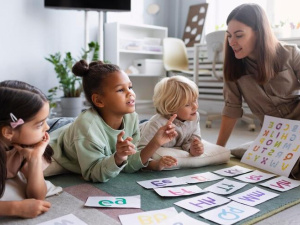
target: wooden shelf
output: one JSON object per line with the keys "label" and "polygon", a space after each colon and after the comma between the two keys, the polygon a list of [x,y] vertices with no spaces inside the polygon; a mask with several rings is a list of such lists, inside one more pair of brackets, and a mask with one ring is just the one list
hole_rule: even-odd
{"label": "wooden shelf", "polygon": [[[163,56],[163,52],[158,50],[162,49],[162,40],[168,36],[168,28],[159,26],[145,25],[137,25],[125,24],[114,22],[114,23],[105,23],[105,53],[104,58],[114,64],[118,65],[122,70],[126,71],[131,66],[135,66],[134,61],[150,59],[157,60],[162,60]],[[152,99],[155,84],[158,82],[161,77],[165,77],[166,73],[156,75],[154,74],[147,74],[141,71],[139,71],[144,74],[128,74],[133,84],[133,89],[137,95],[137,99],[144,99],[136,101],[136,103],[140,108],[140,105],[147,107],[153,106]],[[156,41],[154,45],[151,44]],[[150,45],[149,42],[153,41]]]}

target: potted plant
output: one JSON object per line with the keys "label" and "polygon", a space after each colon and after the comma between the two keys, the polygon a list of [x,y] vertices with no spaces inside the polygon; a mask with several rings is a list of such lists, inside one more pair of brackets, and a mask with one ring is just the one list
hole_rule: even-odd
{"label": "potted plant", "polygon": [[[63,91],[63,95],[60,99],[62,112],[62,116],[71,117],[78,116],[81,111],[83,106],[83,102],[81,96],[82,91],[82,87],[81,78],[75,76],[72,72],[72,68],[74,64],[77,60],[73,58],[70,52],[66,53],[64,59],[59,51],[54,54],[50,54],[50,56],[45,58],[48,61],[54,65],[54,69],[57,75],[59,82],[59,86],[54,87],[48,90],[48,98],[50,102],[50,107],[56,107],[56,102],[54,102],[54,99],[57,94],[58,89]],[[87,60],[90,53],[92,54],[92,61],[98,60],[99,50],[99,44],[96,42],[90,42],[88,45],[88,50],[83,50],[83,55],[79,58]]]}

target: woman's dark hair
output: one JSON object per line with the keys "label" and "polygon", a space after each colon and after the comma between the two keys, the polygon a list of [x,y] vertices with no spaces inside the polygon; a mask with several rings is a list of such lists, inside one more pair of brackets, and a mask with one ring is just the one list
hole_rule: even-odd
{"label": "woman's dark hair", "polygon": [[[10,114],[11,113],[17,118],[22,118],[25,123],[32,120],[44,105],[48,101],[45,95],[37,88],[26,83],[21,81],[11,80],[7,80],[0,83],[0,131],[6,126],[10,126],[11,119]],[[9,147],[4,144],[4,137],[2,136],[2,132],[0,132],[0,175],[1,175],[0,182],[0,197],[3,194],[5,185],[6,173],[6,152]],[[53,155],[53,151],[50,146],[46,148],[43,156],[49,163],[51,160],[51,156]],[[23,126],[21,125],[13,129],[19,129]]]}
{"label": "woman's dark hair", "polygon": [[95,108],[96,108],[92,100],[92,95],[96,93],[96,94],[100,94],[102,93],[103,83],[104,79],[105,79],[112,73],[118,71],[120,71],[120,69],[117,65],[111,64],[106,64],[101,61],[96,61],[92,62],[89,64],[84,60],[80,60],[73,66],[72,71],[76,76],[78,76],[82,77],[83,88],[87,101]]}
{"label": "woman's dark hair", "polygon": [[[280,68],[280,61],[278,56],[277,58],[277,52],[279,51],[280,45],[273,33],[267,17],[265,12],[262,7],[256,4],[248,3],[250,4],[243,4],[235,8],[229,15],[226,22],[228,26],[229,21],[235,20],[244,24],[250,27],[255,31],[257,36],[255,48],[256,48],[256,52],[257,74],[256,79],[258,83],[263,84],[273,77],[279,72]],[[230,81],[235,81],[241,77],[245,73],[244,60],[235,58],[233,50],[229,45],[227,38],[226,37],[225,44],[225,56],[223,69],[224,75],[225,80]]]}

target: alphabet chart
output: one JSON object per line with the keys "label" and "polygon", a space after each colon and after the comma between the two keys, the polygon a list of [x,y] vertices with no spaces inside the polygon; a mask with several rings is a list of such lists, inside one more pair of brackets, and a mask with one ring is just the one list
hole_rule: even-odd
{"label": "alphabet chart", "polygon": [[43,222],[36,225],[52,225],[69,224],[84,225],[88,225],[73,214],[69,214],[61,217],[60,217],[44,222]]}
{"label": "alphabet chart", "polygon": [[229,197],[231,199],[237,202],[251,206],[254,206],[264,202],[268,200],[276,197],[280,195],[273,192],[268,191],[258,187],[254,187],[246,191]]}
{"label": "alphabet chart", "polygon": [[135,195],[137,196],[120,197],[102,196],[96,196],[88,197],[87,202],[86,200],[85,206],[96,207],[115,208],[141,208],[141,200],[140,195]]}
{"label": "alphabet chart", "polygon": [[300,155],[300,121],[284,119],[275,117],[265,116],[263,126],[260,133],[256,139],[251,145],[245,153],[241,161],[242,162],[264,170],[269,171],[276,174],[288,177],[293,167],[298,159]]}
{"label": "alphabet chart", "polygon": [[165,209],[159,210],[150,211],[138,213],[123,215],[119,215],[119,218],[122,224],[123,225],[142,225],[149,224],[154,225],[161,224],[161,222],[170,218],[172,218],[178,214],[178,213],[174,207],[170,207]]}
{"label": "alphabet chart", "polygon": [[195,219],[188,216],[185,213],[181,212],[180,213],[173,217],[168,219],[160,224],[161,225],[209,225],[209,224]]}
{"label": "alphabet chart", "polygon": [[185,184],[187,183],[182,180],[182,179],[175,177],[171,177],[167,178],[164,178],[149,180],[136,182],[140,185],[147,189],[156,188],[166,187],[171,186],[173,186]]}
{"label": "alphabet chart", "polygon": [[175,197],[189,195],[197,194],[205,191],[203,191],[203,190],[196,185],[192,185],[190,186],[178,187],[174,187],[158,188],[154,189],[155,192],[161,196],[168,197]]}
{"label": "alphabet chart", "polygon": [[235,223],[250,216],[251,216],[260,211],[259,209],[241,204],[236,202],[231,202],[226,205],[211,210],[200,214],[200,216],[217,223],[219,224],[226,225],[230,225]]}

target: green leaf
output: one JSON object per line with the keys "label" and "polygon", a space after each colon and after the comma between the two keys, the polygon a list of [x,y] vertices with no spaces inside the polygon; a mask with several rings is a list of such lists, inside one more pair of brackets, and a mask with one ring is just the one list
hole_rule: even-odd
{"label": "green leaf", "polygon": [[[53,64],[55,72],[59,82],[59,87],[54,87],[48,90],[48,98],[50,102],[56,96],[58,89],[62,90],[64,94],[64,97],[79,97],[83,90],[82,87],[82,78],[75,76],[72,72],[72,68],[76,61],[72,56],[71,52],[65,53],[65,58],[62,58],[62,53],[58,52],[54,54],[50,54],[47,58],[46,56],[45,59],[52,64]],[[99,59],[99,51],[100,47],[97,42],[91,42],[87,45],[89,46],[88,50],[82,49],[82,56],[79,58],[81,59],[89,60],[88,59],[90,53],[92,56],[92,61],[95,61]]]}

